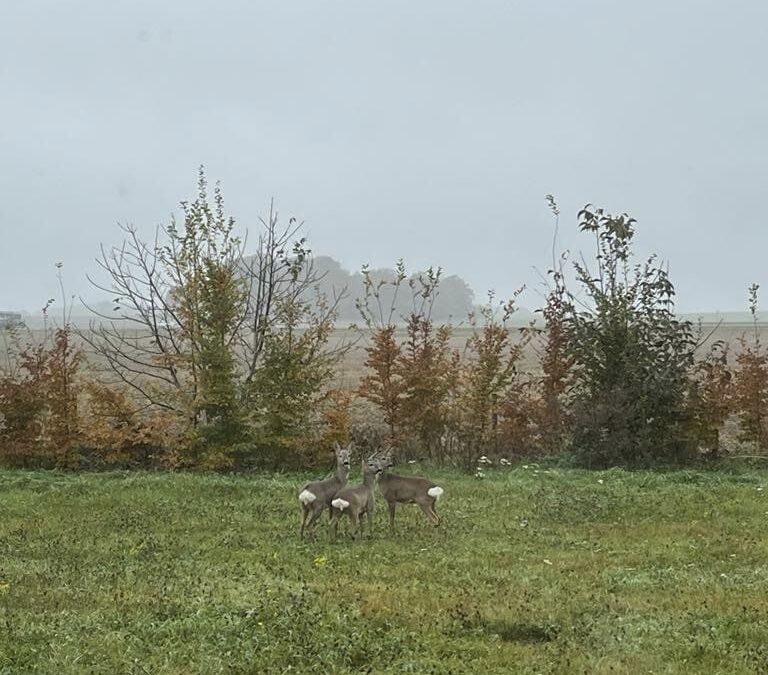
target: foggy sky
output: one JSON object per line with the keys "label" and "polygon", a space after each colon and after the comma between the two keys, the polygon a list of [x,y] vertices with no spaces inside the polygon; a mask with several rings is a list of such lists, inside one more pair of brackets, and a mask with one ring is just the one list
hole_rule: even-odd
{"label": "foggy sky", "polygon": [[[35,309],[57,293],[55,262],[63,261],[66,290],[96,298],[83,277],[94,269],[100,243],[118,244],[117,223],[133,223],[149,234],[194,193],[198,164],[205,163],[210,180],[221,179],[229,211],[250,228],[274,196],[281,213],[304,219],[313,250],[339,259],[347,268],[390,266],[402,256],[411,270],[435,263],[466,279],[480,297],[488,287],[507,295],[523,283],[536,287],[534,267],[547,268],[553,222],[543,197],[553,192],[561,206],[562,247],[591,250],[591,242],[576,234],[576,211],[589,201],[638,218],[638,252],[656,251],[670,263],[682,311],[745,310],[747,285],[754,280],[768,285],[765,259],[768,241],[764,197],[768,181],[768,6],[765,2],[541,0],[231,1],[6,0],[0,4],[0,309]],[[523,303],[535,306],[537,297],[529,292]]]}

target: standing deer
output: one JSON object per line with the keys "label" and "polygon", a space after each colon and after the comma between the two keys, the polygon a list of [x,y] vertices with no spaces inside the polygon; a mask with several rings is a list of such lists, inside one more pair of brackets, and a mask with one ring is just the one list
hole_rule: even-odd
{"label": "standing deer", "polygon": [[388,503],[390,519],[390,529],[394,531],[395,512],[397,504],[417,504],[432,523],[436,526],[440,524],[440,518],[435,509],[435,504],[438,498],[444,493],[443,489],[433,482],[425,478],[413,476],[403,476],[388,472],[389,468],[394,465],[392,461],[392,449],[387,449],[383,456],[383,472],[379,480],[379,491]]}
{"label": "standing deer", "polygon": [[330,508],[331,502],[336,493],[346,485],[350,470],[350,458],[352,447],[351,443],[343,449],[337,442],[335,446],[336,466],[334,474],[322,480],[308,483],[302,488],[298,496],[303,513],[301,528],[301,537],[304,537],[305,528],[312,528],[325,510]]}
{"label": "standing deer", "polygon": [[375,503],[374,492],[375,482],[383,469],[383,458],[379,452],[375,452],[362,463],[363,483],[359,485],[345,487],[336,494],[331,502],[331,535],[335,540],[339,517],[344,513],[348,514],[353,527],[353,539],[359,532],[362,536],[362,526],[363,516],[367,516],[369,537],[372,531],[372,523]]}

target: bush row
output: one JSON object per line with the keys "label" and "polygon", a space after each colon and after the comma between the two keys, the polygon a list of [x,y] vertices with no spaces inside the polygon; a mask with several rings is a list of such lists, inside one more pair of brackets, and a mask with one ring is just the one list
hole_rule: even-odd
{"label": "bush row", "polygon": [[[255,255],[247,255],[217,185],[211,194],[201,169],[196,200],[182,205],[185,220],[162,227],[153,241],[144,241],[135,229],[125,228],[123,244],[101,252],[102,281],[94,284],[112,297],[112,313],[95,311],[91,325],[78,331],[64,318],[39,341],[19,327],[4,332],[7,365],[0,374],[0,463],[6,466],[78,469],[115,466],[222,470],[267,467],[291,468],[326,463],[333,443],[354,440],[362,449],[389,441],[411,456],[473,468],[480,457],[556,457],[585,466],[659,466],[717,459],[724,451],[721,431],[729,421],[737,425],[739,438],[759,457],[768,446],[768,359],[756,324],[757,285],[749,289],[755,332],[741,339],[735,360],[724,343],[708,344],[700,329],[675,315],[675,290],[666,268],[653,257],[637,262],[632,251],[636,222],[589,205],[577,215],[581,232],[594,239],[595,256],[570,263],[566,254],[553,259],[539,320],[523,328],[514,327],[515,299],[498,302],[494,296],[467,320],[472,332],[461,350],[452,346],[452,325],[432,321],[431,309],[440,289],[441,269],[409,276],[401,262],[393,279],[375,279],[363,268],[364,292],[357,300],[366,352],[365,372],[358,387],[345,390],[329,386],[349,344],[330,346],[339,298],[317,294],[311,253],[294,218],[283,225],[273,209],[263,221]],[[539,362],[533,370],[521,368],[523,350],[533,348]],[[394,298],[410,297],[408,315],[396,314]],[[559,209],[550,197],[552,213],[559,220]]]}

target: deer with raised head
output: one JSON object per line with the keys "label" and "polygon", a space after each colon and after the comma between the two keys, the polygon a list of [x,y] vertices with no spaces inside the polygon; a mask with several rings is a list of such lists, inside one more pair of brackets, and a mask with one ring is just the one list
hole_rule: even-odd
{"label": "deer with raised head", "polygon": [[306,528],[312,528],[325,509],[330,509],[331,501],[339,490],[346,485],[350,470],[350,459],[352,448],[352,443],[343,448],[335,442],[336,467],[334,474],[322,480],[308,483],[299,492],[298,499],[301,505],[303,515],[301,527],[301,537],[303,538]]}
{"label": "deer with raised head", "polygon": [[404,476],[392,473],[387,470],[394,465],[392,459],[392,450],[388,448],[383,454],[383,471],[379,479],[379,491],[388,504],[390,520],[390,529],[394,531],[395,513],[397,504],[417,504],[433,525],[437,526],[440,522],[440,518],[435,509],[435,503],[444,492],[443,488],[432,481],[425,478],[414,476]]}
{"label": "deer with raised head", "polygon": [[339,520],[343,514],[347,515],[352,523],[353,531],[353,539],[358,533],[362,534],[362,525],[363,517],[367,515],[369,536],[372,531],[372,523],[375,505],[374,490],[376,480],[383,470],[383,458],[379,452],[375,452],[362,462],[363,483],[355,486],[348,486],[339,491],[331,501],[331,537],[335,539]]}

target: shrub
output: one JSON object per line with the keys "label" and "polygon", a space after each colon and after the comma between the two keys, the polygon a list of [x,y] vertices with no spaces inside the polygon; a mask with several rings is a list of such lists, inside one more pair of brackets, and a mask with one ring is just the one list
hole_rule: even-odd
{"label": "shrub", "polygon": [[13,329],[8,336],[9,363],[15,364],[0,376],[0,461],[8,465],[25,467],[50,466],[61,468],[75,468],[79,465],[81,439],[79,419],[80,411],[78,402],[80,391],[79,372],[83,353],[73,345],[70,327],[66,325],[52,330],[46,329],[43,339],[35,344],[30,335],[24,340],[19,329]]}
{"label": "shrub", "polygon": [[280,301],[275,309],[275,320],[266,333],[261,363],[248,383],[245,392],[248,412],[248,420],[256,442],[285,458],[312,443],[323,433],[322,413],[321,408],[340,353],[327,351],[326,346],[334,325],[333,312],[314,313],[309,303],[296,299],[285,299]]}
{"label": "shrub", "polygon": [[133,468],[174,468],[182,466],[187,457],[184,448],[186,441],[181,434],[174,416],[167,411],[148,409],[141,410],[127,393],[116,386],[110,386],[91,380],[84,383],[86,396],[82,424],[83,441],[90,454],[91,468],[110,467]]}
{"label": "shrub", "polygon": [[[363,378],[358,389],[359,395],[380,408],[389,432],[389,440],[431,459],[442,459],[451,394],[456,382],[458,356],[449,348],[453,328],[447,324],[435,325],[431,317],[431,310],[437,296],[442,273],[441,269],[429,268],[426,272],[407,277],[403,261],[398,261],[394,278],[374,280],[367,267],[363,267],[364,295],[356,303],[370,336],[365,364],[369,371]],[[411,312],[406,316],[395,317],[395,313],[406,279],[411,298]],[[397,338],[397,318],[404,322],[404,336],[401,342]]]}
{"label": "shrub", "polygon": [[749,290],[749,302],[754,328],[751,340],[747,339],[746,335],[741,336],[739,342],[741,349],[736,358],[736,366],[733,387],[733,396],[734,410],[738,416],[740,428],[739,436],[741,440],[753,443],[759,452],[768,448],[768,354],[761,342],[757,323],[758,285],[754,283]]}
{"label": "shrub", "polygon": [[733,394],[734,390],[732,374],[728,362],[728,345],[718,340],[710,348],[706,356],[695,365],[690,381],[689,406],[691,417],[691,429],[692,439],[701,454],[708,459],[718,459],[721,449],[720,432],[731,412],[733,405]]}
{"label": "shrub", "polygon": [[657,264],[653,256],[641,264],[633,264],[631,247],[635,231],[635,220],[626,215],[614,216],[588,205],[579,214],[580,229],[595,236],[597,250],[595,271],[590,270],[586,262],[574,264],[580,289],[579,297],[570,294],[567,318],[567,351],[574,365],[571,410],[573,425],[571,446],[576,462],[588,466],[670,464],[688,460],[694,454],[689,432],[690,421],[687,407],[688,377],[694,362],[695,341],[691,322],[678,320],[674,313],[674,287],[665,269]]}
{"label": "shrub", "polygon": [[469,471],[475,467],[480,456],[502,452],[506,455],[522,454],[528,450],[531,443],[531,410],[527,403],[527,384],[522,379],[518,367],[528,335],[524,332],[521,340],[514,341],[509,323],[516,309],[513,299],[501,304],[498,311],[494,304],[494,297],[491,292],[487,303],[479,309],[479,314],[469,316],[473,332],[468,339],[459,371],[456,394],[458,435],[460,439],[464,464]]}
{"label": "shrub", "polygon": [[96,285],[114,298],[115,316],[96,313],[99,319],[80,335],[106,363],[103,381],[129,392],[138,406],[173,415],[185,438],[186,464],[221,469],[264,463],[265,458],[252,455],[266,452],[280,462],[315,433],[317,426],[311,424],[337,355],[327,345],[334,324],[336,303],[311,294],[317,279],[305,240],[299,236],[301,225],[292,217],[284,227],[272,207],[256,242],[254,255],[246,256],[242,238],[236,236],[234,219],[226,215],[221,188],[217,185],[210,196],[206,176],[201,167],[195,201],[182,203],[183,223],[172,222],[158,231],[154,242],[143,241],[135,228],[125,228],[126,240],[119,246],[103,250],[100,263],[108,282]]}

